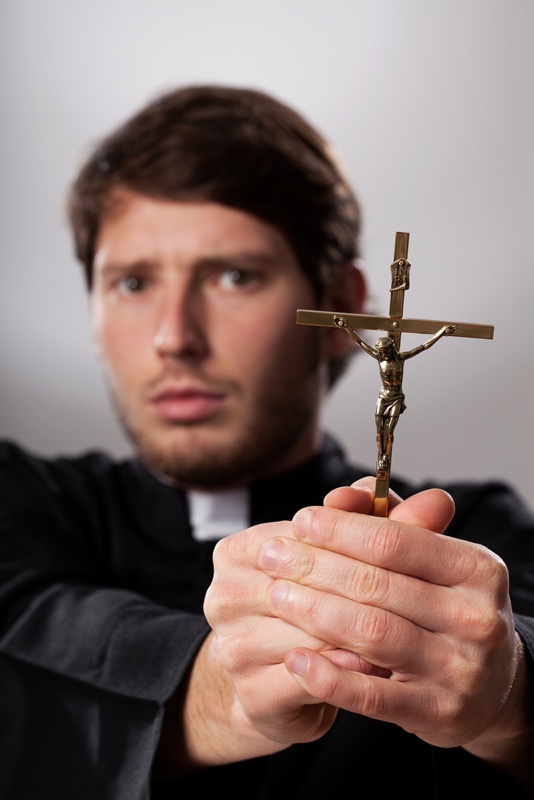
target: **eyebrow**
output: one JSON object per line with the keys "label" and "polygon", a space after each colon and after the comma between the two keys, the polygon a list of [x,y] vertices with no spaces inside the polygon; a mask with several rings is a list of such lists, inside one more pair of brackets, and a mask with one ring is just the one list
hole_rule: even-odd
{"label": "eyebrow", "polygon": [[138,270],[139,271],[148,271],[153,269],[154,265],[149,260],[143,259],[120,262],[111,261],[106,263],[101,267],[95,263],[94,270],[102,276],[108,277],[122,274],[126,272]]}
{"label": "eyebrow", "polygon": [[193,263],[199,266],[223,265],[228,264],[229,266],[241,264],[248,265],[269,266],[279,262],[279,257],[273,253],[253,251],[243,251],[233,254],[226,254],[201,257]]}
{"label": "eyebrow", "polygon": [[[240,251],[233,254],[225,254],[209,256],[203,256],[193,261],[193,268],[219,266],[271,266],[279,262],[279,258],[273,253],[257,251]],[[137,270],[142,271],[150,271],[156,268],[154,260],[143,258],[123,261],[110,261],[99,268],[95,265],[101,275],[107,277]]]}

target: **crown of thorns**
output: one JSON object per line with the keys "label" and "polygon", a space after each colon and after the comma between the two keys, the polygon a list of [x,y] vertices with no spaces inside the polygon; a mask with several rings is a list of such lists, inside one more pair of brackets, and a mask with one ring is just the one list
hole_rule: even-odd
{"label": "crown of thorns", "polygon": [[394,343],[391,338],[385,337],[380,337],[376,342],[376,347],[378,350],[385,349],[392,347],[394,347]]}

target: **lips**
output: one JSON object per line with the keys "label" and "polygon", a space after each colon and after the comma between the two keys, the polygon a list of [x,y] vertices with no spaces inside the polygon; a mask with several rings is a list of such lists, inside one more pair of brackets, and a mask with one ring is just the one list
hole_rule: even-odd
{"label": "lips", "polygon": [[226,397],[224,393],[192,387],[188,388],[169,388],[159,391],[151,400],[152,406],[161,419],[170,422],[176,422],[189,423],[200,422],[216,414],[224,404]]}

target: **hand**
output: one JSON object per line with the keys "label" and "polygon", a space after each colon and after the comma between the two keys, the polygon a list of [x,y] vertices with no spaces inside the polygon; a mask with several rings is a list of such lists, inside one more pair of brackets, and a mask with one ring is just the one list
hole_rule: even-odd
{"label": "hand", "polygon": [[[386,676],[388,672],[368,663],[356,653],[336,648],[322,638],[306,632],[301,625],[295,626],[273,613],[270,603],[272,580],[260,566],[260,554],[268,559],[269,543],[292,541],[298,545],[290,521],[256,526],[221,540],[214,550],[214,579],[205,597],[204,611],[213,631],[194,664],[188,698],[198,696],[201,702],[188,714],[194,727],[195,720],[218,716],[218,723],[202,734],[198,731],[194,739],[202,745],[195,758],[198,763],[218,763],[277,751],[293,743],[311,741],[320,737],[330,728],[337,714],[336,706],[312,696],[294,680],[286,668],[284,658],[295,646],[323,652],[344,668]],[[350,491],[350,510],[362,514],[372,513],[373,494],[368,485]],[[205,752],[211,731],[217,730],[216,740],[223,745],[225,753]],[[202,696],[213,683],[216,674],[219,687],[214,700]],[[219,728],[227,726],[223,737]],[[400,500],[391,494],[393,504]]]}
{"label": "hand", "polygon": [[[226,711],[220,709],[221,724],[231,708],[232,723],[222,739],[229,752],[236,731],[242,731],[242,743],[235,742],[236,752],[246,744],[248,756],[274,751],[296,742],[310,741],[323,735],[334,721],[337,711],[334,705],[312,695],[293,680],[285,665],[286,654],[298,646],[321,653],[343,669],[387,677],[390,671],[370,663],[352,650],[334,646],[325,637],[313,635],[272,613],[270,601],[274,585],[265,568],[272,548],[282,541],[303,547],[295,538],[292,522],[281,522],[256,526],[220,541],[214,550],[214,577],[205,599],[204,611],[213,631],[194,666],[191,684],[197,689],[214,684],[213,675],[217,675],[218,698],[225,696]],[[372,514],[374,482],[368,481],[351,488],[341,488],[329,496],[339,507],[358,515]],[[191,719],[205,718],[217,708],[212,701],[201,700],[205,714],[191,713]],[[394,508],[401,500],[390,492],[390,506]],[[223,760],[223,754],[208,757]],[[196,680],[199,674],[204,674],[203,680]]]}
{"label": "hand", "polygon": [[294,538],[290,521],[256,526],[219,541],[214,552],[214,577],[205,598],[204,611],[213,631],[210,644],[212,670],[225,672],[235,729],[241,729],[250,746],[256,748],[254,755],[277,751],[292,743],[310,741],[321,736],[329,729],[337,713],[335,708],[312,697],[296,683],[285,667],[284,657],[296,645],[314,650],[330,645],[272,614],[268,599],[271,580],[259,566],[258,555],[263,546],[270,541],[287,541]]}
{"label": "hand", "polygon": [[[293,520],[293,536],[268,542],[260,553],[260,562],[273,581],[267,592],[273,614],[318,640],[330,643],[330,649],[298,646],[289,651],[284,662],[296,681],[314,699],[360,714],[397,724],[428,742],[445,747],[463,745],[489,760],[501,733],[507,738],[516,725],[506,710],[516,675],[524,673],[524,664],[510,609],[507,569],[499,558],[483,547],[441,535],[454,513],[452,498],[438,490],[430,490],[392,505],[388,520],[361,514],[361,488],[337,489],[325,499],[325,506],[300,510]],[[348,652],[357,654],[368,668],[355,670],[339,662],[339,654]]]}

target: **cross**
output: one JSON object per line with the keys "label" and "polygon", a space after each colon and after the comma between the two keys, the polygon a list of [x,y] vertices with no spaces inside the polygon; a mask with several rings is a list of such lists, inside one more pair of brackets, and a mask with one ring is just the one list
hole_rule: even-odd
{"label": "cross", "polygon": [[[382,382],[382,386],[377,402],[375,417],[377,428],[378,457],[376,467],[376,482],[373,515],[378,516],[387,516],[393,434],[394,429],[400,415],[404,410],[404,395],[402,391],[403,362],[432,346],[441,338],[447,336],[493,339],[494,326],[446,321],[408,318],[403,318],[404,296],[410,285],[410,264],[407,259],[408,254],[409,232],[396,232],[394,258],[391,268],[390,303],[389,316],[345,313],[299,309],[297,313],[297,324],[337,327],[344,328],[356,344],[378,361]],[[431,334],[431,338],[423,344],[408,351],[400,352],[400,339],[403,332],[408,333]],[[373,348],[358,335],[357,329],[378,330],[387,332],[387,337],[379,338]]]}

